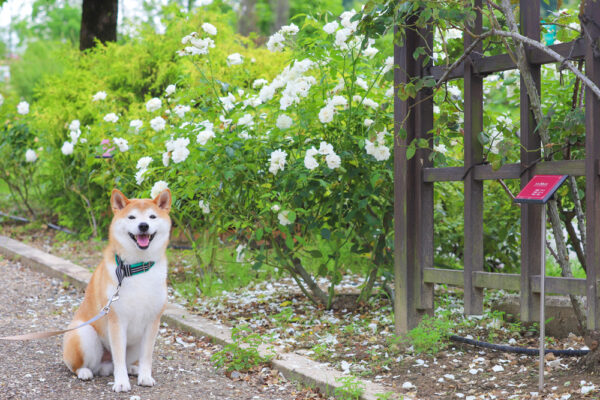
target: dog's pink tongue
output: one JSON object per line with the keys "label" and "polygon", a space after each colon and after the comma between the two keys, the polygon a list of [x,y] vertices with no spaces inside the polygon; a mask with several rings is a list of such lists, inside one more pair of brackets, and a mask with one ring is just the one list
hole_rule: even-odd
{"label": "dog's pink tongue", "polygon": [[137,242],[139,246],[144,247],[148,246],[149,244],[149,235],[137,235]]}

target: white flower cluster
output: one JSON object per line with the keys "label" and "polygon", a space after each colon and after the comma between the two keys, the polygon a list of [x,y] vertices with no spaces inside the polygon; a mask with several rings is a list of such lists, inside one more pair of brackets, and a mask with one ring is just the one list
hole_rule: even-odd
{"label": "white flower cluster", "polygon": [[378,103],[373,100],[368,98],[364,98],[359,95],[354,95],[353,97],[353,101],[355,101],[355,102],[371,108],[376,110],[379,105]]}
{"label": "white flower cluster", "polygon": [[199,206],[203,213],[205,214],[209,214],[210,212],[210,206],[209,202],[201,199],[200,201],[199,199]]}
{"label": "white flower cluster", "polygon": [[316,83],[316,79],[312,76],[305,76],[305,73],[315,66],[314,62],[308,59],[300,61],[296,61],[291,65],[286,66],[284,69],[270,84],[266,85],[266,81],[260,81],[259,83],[262,87],[258,95],[249,99],[245,103],[255,107],[271,100],[279,89],[283,88],[282,95],[280,101],[280,109],[285,110],[293,104],[299,104],[302,98],[307,97],[312,86]]}
{"label": "white flower cluster", "polygon": [[99,91],[93,95],[92,100],[94,102],[105,100],[107,96],[106,92],[102,91]]}
{"label": "white flower cluster", "polygon": [[341,167],[341,158],[335,153],[332,145],[324,141],[322,141],[318,150],[314,146],[307,150],[305,155],[304,162],[305,167],[310,170],[313,170],[319,166],[317,159],[315,157],[319,155],[325,156],[325,161],[329,169],[335,169]]}
{"label": "white flower cluster", "polygon": [[155,182],[151,190],[151,198],[153,199],[157,197],[162,191],[168,188],[168,183],[164,181],[160,180],[160,181]]}
{"label": "white flower cluster", "polygon": [[113,141],[119,148],[120,151],[123,152],[127,151],[129,149],[128,142],[126,139],[120,138],[114,138]]}
{"label": "white flower cluster", "polygon": [[34,150],[30,149],[27,149],[25,153],[25,158],[26,162],[32,163],[36,161],[38,157]]}
{"label": "white flower cluster", "polygon": [[254,125],[254,123],[253,118],[251,114],[246,114],[244,115],[238,119],[238,125],[250,127]]}
{"label": "white flower cluster", "polygon": [[201,55],[208,54],[210,48],[214,48],[215,46],[214,40],[208,37],[204,39],[199,38],[197,32],[193,32],[181,39],[182,44],[191,44],[191,46],[187,46],[182,50],[178,51],[177,54],[181,56],[194,55]]}
{"label": "white flower cluster", "polygon": [[137,170],[138,170],[135,176],[137,184],[140,185],[145,180],[144,175],[153,159],[150,157],[146,156],[139,159],[136,166]]}
{"label": "white flower cluster", "polygon": [[25,101],[21,101],[17,106],[17,112],[18,114],[25,115],[29,113],[29,104]]}
{"label": "white flower cluster", "polygon": [[280,224],[285,226],[291,224],[291,222],[288,216],[290,211],[286,210],[285,210],[278,213],[278,219]]}
{"label": "white flower cluster", "polygon": [[169,84],[165,90],[166,97],[167,96],[169,96],[175,93],[176,89],[176,85],[174,84]]}
{"label": "white flower cluster", "polygon": [[282,130],[288,129],[292,126],[293,122],[292,118],[285,114],[280,114],[277,119],[276,122],[276,127]]}
{"label": "white flower cluster", "polygon": [[287,153],[279,148],[271,153],[269,162],[270,162],[269,172],[271,172],[275,176],[279,170],[283,171],[285,166],[286,162]]}
{"label": "white flower cluster", "polygon": [[228,95],[223,97],[219,97],[219,99],[222,104],[225,111],[227,112],[235,108],[235,104],[236,100],[235,96],[230,92],[228,92]]}
{"label": "white flower cluster", "polygon": [[269,83],[268,82],[266,79],[259,78],[261,79],[256,79],[253,83],[252,87],[255,89],[257,89]]}
{"label": "white flower cluster", "polygon": [[268,49],[272,52],[278,52],[282,51],[285,47],[284,41],[290,36],[294,36],[298,33],[299,29],[294,23],[286,26],[282,26],[281,29],[270,37],[266,45]]}
{"label": "white flower cluster", "polygon": [[186,105],[176,105],[173,110],[176,115],[180,118],[184,118],[185,114],[191,110],[190,106]]}
{"label": "white flower cluster", "polygon": [[[186,160],[190,153],[189,149],[187,149],[187,145],[189,145],[190,141],[188,138],[180,138],[175,140],[168,140],[166,143],[167,154],[171,153],[171,157],[174,163],[178,163],[182,162]],[[163,163],[165,162],[164,157],[165,157],[163,153]]]}
{"label": "white flower cluster", "polygon": [[371,155],[378,161],[383,161],[388,160],[391,154],[389,148],[385,144],[385,137],[388,133],[385,129],[384,131],[377,133],[377,137],[375,141],[371,143],[367,138],[365,141],[365,149],[367,154]]}
{"label": "white flower cluster", "polygon": [[345,109],[348,105],[348,102],[346,98],[342,96],[337,95],[326,101],[326,105],[320,110],[319,115],[319,119],[321,123],[326,124],[332,122],[334,117],[337,112],[336,106],[341,106]]}
{"label": "white flower cluster", "polygon": [[110,113],[106,115],[105,114],[104,119],[103,117],[104,121],[112,123],[116,123],[118,121],[119,117],[114,113]]}
{"label": "white flower cluster", "polygon": [[[324,30],[329,34],[333,34],[335,31],[335,46],[342,50],[348,50],[352,48],[357,48],[362,43],[362,37],[355,37],[349,44],[348,39],[356,32],[359,21],[351,21],[352,18],[356,13],[355,9],[341,13],[340,20],[342,28],[338,30],[337,24],[330,23],[325,25]],[[375,51],[374,56],[377,51]]]}
{"label": "white flower cluster", "polygon": [[[69,126],[69,135],[72,141],[66,141],[61,148],[61,152],[65,155],[69,155],[73,153],[74,146],[78,141],[81,134],[80,125],[80,120],[72,120]],[[84,139],[81,139],[82,144],[84,141]]]}
{"label": "white flower cluster", "polygon": [[70,123],[69,128],[69,135],[71,139],[71,141],[73,145],[77,144],[79,138],[81,134],[80,125],[80,121],[78,120],[74,120]]}
{"label": "white flower cluster", "polygon": [[394,68],[394,59],[392,56],[388,56],[390,57],[387,57],[384,63],[384,68],[383,66],[382,73],[384,74],[390,71]]}
{"label": "white flower cluster", "polygon": [[134,129],[136,134],[137,133],[138,133],[140,129],[143,125],[143,121],[139,120],[140,119],[137,119],[130,121],[130,127]]}
{"label": "white flower cluster", "polygon": [[215,137],[215,134],[213,130],[214,126],[210,121],[206,120],[197,124],[197,128],[194,129],[194,132],[201,130],[199,129],[204,129],[198,133],[197,138],[197,143],[203,146],[207,143],[210,139]]}
{"label": "white flower cluster", "polygon": [[202,29],[208,34],[212,36],[218,35],[217,34],[217,28],[213,25],[209,23],[203,23],[202,25]]}
{"label": "white flower cluster", "polygon": [[146,108],[148,112],[153,112],[158,110],[162,107],[162,103],[160,99],[158,98],[151,98],[146,104]]}
{"label": "white flower cluster", "polygon": [[233,53],[228,56],[226,61],[228,66],[243,64],[243,57],[241,54],[237,53]]}
{"label": "white flower cluster", "polygon": [[166,122],[161,116],[157,116],[150,121],[150,125],[153,130],[157,132],[164,130],[166,126]]}

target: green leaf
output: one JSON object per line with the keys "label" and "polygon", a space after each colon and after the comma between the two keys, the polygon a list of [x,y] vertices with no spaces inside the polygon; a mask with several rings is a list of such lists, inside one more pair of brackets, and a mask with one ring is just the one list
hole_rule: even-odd
{"label": "green leaf", "polygon": [[406,152],[406,156],[407,160],[409,160],[414,156],[416,152],[415,143],[413,142],[407,147]]}
{"label": "green leaf", "polygon": [[325,228],[324,228],[322,229],[321,230],[321,237],[324,239],[329,240],[331,236],[331,233],[329,229]]}
{"label": "green leaf", "polygon": [[314,258],[322,258],[323,256],[321,252],[322,251],[316,250],[312,250],[308,253]]}

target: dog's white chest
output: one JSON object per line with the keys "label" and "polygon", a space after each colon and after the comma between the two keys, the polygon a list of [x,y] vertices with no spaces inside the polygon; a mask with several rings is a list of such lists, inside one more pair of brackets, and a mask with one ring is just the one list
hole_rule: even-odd
{"label": "dog's white chest", "polygon": [[167,267],[165,262],[157,262],[149,271],[124,278],[119,293],[119,300],[113,304],[111,312],[115,312],[120,323],[126,327],[127,337],[128,344],[139,341],[149,325],[156,321],[159,317],[167,301],[166,274]]}

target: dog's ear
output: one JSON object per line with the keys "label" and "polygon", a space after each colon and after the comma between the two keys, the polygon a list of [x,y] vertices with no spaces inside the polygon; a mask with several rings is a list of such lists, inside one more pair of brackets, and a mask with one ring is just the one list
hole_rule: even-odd
{"label": "dog's ear", "polygon": [[155,204],[156,203],[158,207],[168,212],[170,211],[172,199],[170,189],[166,188],[153,200]]}
{"label": "dog's ear", "polygon": [[114,214],[126,207],[129,202],[129,201],[123,193],[117,189],[113,189],[111,196],[111,206]]}

